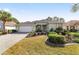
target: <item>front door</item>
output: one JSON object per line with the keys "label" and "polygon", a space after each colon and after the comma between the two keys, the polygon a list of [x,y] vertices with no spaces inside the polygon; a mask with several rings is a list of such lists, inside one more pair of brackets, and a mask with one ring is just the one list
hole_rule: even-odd
{"label": "front door", "polygon": [[42,25],[44,33],[45,32],[47,31],[47,25]]}
{"label": "front door", "polygon": [[36,32],[41,32],[42,31],[41,26],[42,25],[36,25]]}

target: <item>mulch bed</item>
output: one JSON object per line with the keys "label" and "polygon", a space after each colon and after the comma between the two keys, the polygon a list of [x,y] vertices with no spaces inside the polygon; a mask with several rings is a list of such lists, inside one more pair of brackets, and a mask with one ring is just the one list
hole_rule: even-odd
{"label": "mulch bed", "polygon": [[79,43],[73,43],[75,42],[63,44],[55,44],[48,41],[45,42],[45,43],[50,46],[58,47],[62,47],[72,45],[77,44]]}

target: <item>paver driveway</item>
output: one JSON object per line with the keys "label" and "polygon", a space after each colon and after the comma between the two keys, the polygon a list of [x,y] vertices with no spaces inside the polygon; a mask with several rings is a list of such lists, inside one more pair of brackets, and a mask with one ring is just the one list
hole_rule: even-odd
{"label": "paver driveway", "polygon": [[26,34],[22,34],[24,33],[20,34],[22,33],[18,33],[14,34],[9,34],[0,36],[0,55],[2,53],[9,48],[21,40],[26,36],[28,35]]}

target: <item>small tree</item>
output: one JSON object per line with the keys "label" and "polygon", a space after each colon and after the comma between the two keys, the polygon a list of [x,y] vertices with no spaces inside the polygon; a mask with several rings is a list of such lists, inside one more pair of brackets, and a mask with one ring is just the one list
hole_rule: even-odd
{"label": "small tree", "polygon": [[19,23],[19,22],[16,18],[12,17],[11,13],[8,12],[3,10],[0,10],[0,20],[3,21],[3,32],[5,32],[5,23],[8,21],[13,21],[17,23]]}
{"label": "small tree", "polygon": [[52,27],[50,30],[50,32],[53,32],[54,31]]}
{"label": "small tree", "polygon": [[77,12],[79,9],[79,3],[77,3],[73,5],[71,11],[73,12]]}
{"label": "small tree", "polygon": [[55,32],[59,33],[58,34],[62,32],[63,30],[63,28],[61,27],[57,27],[59,28],[56,28]]}
{"label": "small tree", "polygon": [[74,29],[70,29],[70,32],[77,32],[77,30],[73,28]]}

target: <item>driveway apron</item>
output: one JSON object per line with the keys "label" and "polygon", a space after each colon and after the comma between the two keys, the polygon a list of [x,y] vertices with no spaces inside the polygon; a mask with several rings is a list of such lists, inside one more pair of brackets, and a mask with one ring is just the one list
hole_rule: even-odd
{"label": "driveway apron", "polygon": [[18,33],[17,34],[13,34],[1,35],[0,38],[0,55],[2,53],[15,44],[21,40],[26,36],[27,36],[27,34],[23,34],[22,32],[22,34]]}

